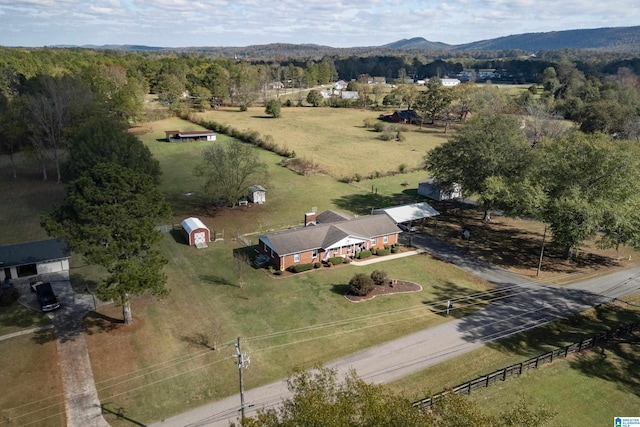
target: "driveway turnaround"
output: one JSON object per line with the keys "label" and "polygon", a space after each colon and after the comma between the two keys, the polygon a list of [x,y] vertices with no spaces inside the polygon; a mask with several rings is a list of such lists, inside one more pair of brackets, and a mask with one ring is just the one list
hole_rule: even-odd
{"label": "driveway turnaround", "polygon": [[[609,302],[616,298],[640,291],[640,268],[618,272],[573,284],[562,288],[534,282],[469,256],[466,252],[426,236],[414,235],[413,244],[423,250],[503,289],[506,297],[475,313],[410,335],[330,363],[327,367],[335,369],[342,375],[354,368],[360,378],[373,383],[386,383],[425,369],[446,360],[478,348],[488,343],[584,310],[590,307]],[[240,396],[236,395],[160,421],[151,425],[158,427],[228,426],[231,421],[239,420]],[[284,380],[246,391],[244,395],[247,416],[254,415],[258,408],[274,408],[290,395]]]}

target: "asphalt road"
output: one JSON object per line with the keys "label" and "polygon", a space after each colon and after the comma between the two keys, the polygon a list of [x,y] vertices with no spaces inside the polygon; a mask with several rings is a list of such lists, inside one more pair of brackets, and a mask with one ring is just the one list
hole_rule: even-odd
{"label": "asphalt road", "polygon": [[[563,287],[550,286],[533,282],[502,269],[469,257],[467,253],[432,238],[416,235],[413,239],[414,245],[424,249],[438,258],[454,264],[462,269],[503,289],[506,297],[471,315],[442,324],[355,354],[326,365],[342,374],[354,368],[363,380],[376,383],[390,382],[480,347],[487,343],[549,322],[632,293],[640,291],[640,268],[618,272]],[[236,395],[195,409],[152,424],[157,427],[178,426],[227,426],[239,418],[240,396]],[[284,399],[290,396],[285,381],[279,381],[262,387],[245,391],[246,415],[251,416],[259,408],[275,407]]]}

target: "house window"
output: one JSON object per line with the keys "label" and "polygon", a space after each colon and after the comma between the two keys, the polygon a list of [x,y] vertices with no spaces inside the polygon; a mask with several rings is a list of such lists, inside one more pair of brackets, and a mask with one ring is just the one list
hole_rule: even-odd
{"label": "house window", "polygon": [[295,253],[294,256],[294,262],[300,262],[300,253]]}
{"label": "house window", "polygon": [[389,240],[389,236],[388,235],[384,235],[386,236],[383,236],[383,243],[386,244],[387,244]]}
{"label": "house window", "polygon": [[314,259],[318,257],[318,250],[316,249],[312,251],[312,258]]}
{"label": "house window", "polygon": [[374,246],[377,244],[377,240],[378,239],[374,238],[372,239],[371,240],[371,245]]}
{"label": "house window", "polygon": [[335,248],[334,251],[334,256],[339,256],[340,254],[340,250],[339,248]]}

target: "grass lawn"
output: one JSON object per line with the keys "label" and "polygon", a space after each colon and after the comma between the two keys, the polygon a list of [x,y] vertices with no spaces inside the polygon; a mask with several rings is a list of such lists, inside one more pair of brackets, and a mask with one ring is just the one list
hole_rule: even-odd
{"label": "grass lawn", "polygon": [[38,336],[42,340],[35,340],[33,335],[26,335],[8,339],[0,342],[0,360],[2,360],[2,369],[0,369],[0,382],[2,389],[0,396],[0,418],[6,426],[24,426],[28,425],[57,427],[66,425],[65,406],[60,373],[57,361],[57,352],[54,332],[50,330]]}
{"label": "grass lawn", "polygon": [[[342,183],[327,175],[301,176],[279,165],[281,156],[255,148],[256,152],[269,167],[270,181],[266,186],[266,204],[231,208],[214,208],[208,204],[202,194],[202,179],[194,176],[193,169],[200,163],[202,150],[206,147],[215,144],[225,143],[230,138],[218,134],[218,142],[168,143],[164,141],[164,129],[194,129],[194,125],[179,119],[170,119],[149,124],[151,132],[139,136],[162,164],[161,190],[166,194],[174,209],[174,223],[178,223],[188,216],[198,216],[213,230],[220,232],[224,230],[225,237],[271,231],[302,225],[305,213],[316,207],[319,212],[329,209],[336,209],[357,214],[369,214],[372,208],[413,201],[419,198],[414,190],[412,195],[402,183],[409,182],[416,187],[418,181],[424,178],[424,171],[349,184]],[[309,108],[300,110],[309,112]],[[376,193],[372,192],[371,185]]]}
{"label": "grass lawn", "polygon": [[[205,250],[197,250],[174,240],[171,235],[167,235],[162,245],[171,260],[167,272],[172,293],[169,298],[158,303],[146,298],[136,299],[134,306],[135,325],[131,328],[114,327],[100,318],[88,319],[88,341],[100,399],[111,408],[125,407],[127,416],[141,422],[148,422],[237,392],[237,371],[234,367],[232,344],[237,336],[242,337],[244,350],[251,354],[252,368],[245,374],[245,387],[250,388],[284,377],[295,367],[308,368],[445,321],[444,317],[432,313],[423,303],[442,300],[447,289],[470,293],[489,288],[485,283],[426,255],[418,255],[362,267],[346,266],[327,268],[284,278],[268,277],[263,270],[250,269],[246,274],[244,287],[238,287],[236,274],[233,270],[232,251],[240,247],[234,242],[215,243]],[[422,292],[381,297],[365,303],[353,304],[343,297],[347,282],[357,272],[369,273],[375,269],[383,269],[392,277],[413,281],[425,287]],[[99,310],[105,316],[121,317],[115,306]],[[216,342],[218,350],[210,350]]]}
{"label": "grass lawn", "polygon": [[596,351],[544,366],[535,371],[529,371],[521,376],[470,395],[485,411],[499,414],[519,394],[524,394],[530,401],[548,408],[557,414],[551,424],[559,426],[585,425],[602,426],[613,425],[613,418],[619,416],[637,416],[640,405],[640,379],[637,374],[640,364],[636,348],[640,341],[640,337],[636,336],[635,342],[619,344],[601,351]]}
{"label": "grass lawn", "polygon": [[17,303],[15,303],[9,306],[0,306],[0,336],[18,332],[22,330],[34,328],[51,324],[50,319],[42,313],[36,312]]}

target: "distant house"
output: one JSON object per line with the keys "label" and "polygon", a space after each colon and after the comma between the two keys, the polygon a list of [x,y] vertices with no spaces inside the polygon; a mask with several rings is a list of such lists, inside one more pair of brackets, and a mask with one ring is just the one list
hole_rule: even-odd
{"label": "distant house", "polygon": [[249,187],[249,192],[248,196],[249,200],[253,203],[262,204],[266,202],[266,191],[264,187],[260,185],[253,185]]}
{"label": "distant house", "polygon": [[461,198],[463,197],[461,184],[455,183],[450,186],[444,187],[440,186],[434,178],[430,177],[419,182],[417,192],[421,195],[436,200],[449,200]]}
{"label": "distant house", "polygon": [[391,218],[396,224],[409,224],[417,221],[421,221],[425,219],[439,215],[439,212],[427,203],[422,201],[421,203],[417,203],[394,206],[385,208],[375,209],[372,212],[373,215],[378,215],[385,214]]}
{"label": "distant house", "polygon": [[[374,248],[379,248],[397,243],[400,230],[389,216],[385,215],[368,216],[346,219],[339,213],[331,211],[330,213],[324,212],[316,216],[315,212],[307,213],[305,217],[305,227],[267,234],[259,236],[259,243],[258,252],[274,267],[280,270],[284,270],[293,265],[323,261],[333,257],[355,257],[358,252]],[[318,217],[327,220],[332,217],[337,222],[317,222]]]}
{"label": "distant house", "polygon": [[9,245],[0,245],[0,280],[20,278],[42,274],[60,272],[69,270],[69,264],[70,252],[67,241],[63,239],[52,239],[48,240]]}
{"label": "distant house", "polygon": [[455,78],[456,79],[448,78],[443,78],[445,79],[441,79],[442,85],[442,86],[447,87],[451,87],[459,85],[461,82],[459,79]]}
{"label": "distant house", "polygon": [[393,114],[385,116],[387,120],[393,122],[397,123],[410,124],[415,124],[419,122],[420,118],[418,114],[413,110],[396,110]]}
{"label": "distant house", "polygon": [[268,83],[268,88],[273,90],[278,89],[283,89],[285,86],[283,82],[277,81],[272,82]]}
{"label": "distant house", "polygon": [[333,89],[340,91],[347,89],[348,83],[343,80],[339,80],[341,81],[337,81],[333,86]]}
{"label": "distant house", "polygon": [[183,131],[171,130],[169,131],[165,131],[166,139],[169,142],[177,142],[200,141],[216,141],[216,135],[213,131],[209,130],[197,131]]}
{"label": "distant house", "polygon": [[359,95],[357,91],[345,91],[347,90],[340,92],[341,99],[356,100],[360,99],[359,98]]}
{"label": "distant house", "polygon": [[210,230],[199,218],[191,217],[183,220],[181,224],[183,236],[184,236],[190,246],[195,246],[198,248],[207,248],[207,244],[210,240]]}
{"label": "distant house", "polygon": [[380,76],[374,76],[372,79],[372,84],[386,84],[386,77]]}

